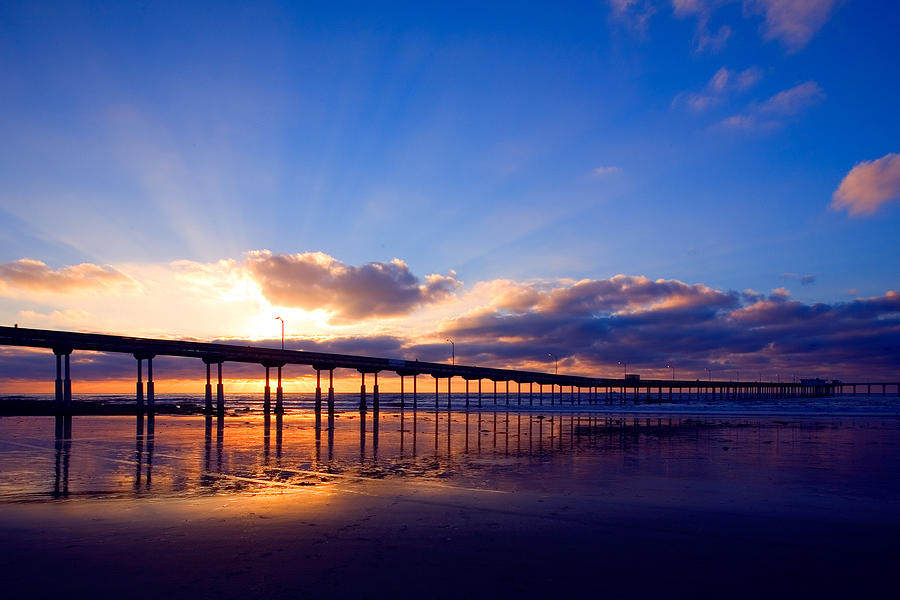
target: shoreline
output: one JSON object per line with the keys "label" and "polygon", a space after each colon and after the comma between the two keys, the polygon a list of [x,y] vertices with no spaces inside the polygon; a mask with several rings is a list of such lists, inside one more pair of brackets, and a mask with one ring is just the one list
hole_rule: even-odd
{"label": "shoreline", "polygon": [[[578,414],[633,418],[663,416],[696,417],[732,417],[853,418],[860,417],[900,419],[900,402],[896,407],[882,410],[835,410],[831,408],[818,409],[811,407],[804,410],[790,404],[783,409],[769,405],[756,409],[750,407],[695,405],[662,402],[644,404],[637,406],[585,405],[567,406],[507,406],[503,405],[475,407],[452,406],[449,412],[455,413],[488,414],[494,413],[563,415]],[[0,399],[0,417],[55,416],[59,415],[52,400],[34,399],[14,399]],[[73,400],[70,416],[137,416],[134,403]],[[204,406],[189,401],[182,404],[158,401],[155,405],[155,415],[205,416]],[[225,417],[263,416],[262,407],[239,406],[226,409]],[[315,414],[311,400],[308,407],[286,407],[284,415]],[[399,402],[382,402],[379,412],[386,415],[402,412]],[[436,412],[434,405],[419,405],[418,414],[448,413],[446,406],[440,406]],[[342,406],[335,409],[336,414],[359,413],[358,409]],[[408,405],[404,410],[408,414],[414,412]],[[375,412],[371,406],[366,410],[367,415]],[[323,408],[322,415],[328,412]]]}

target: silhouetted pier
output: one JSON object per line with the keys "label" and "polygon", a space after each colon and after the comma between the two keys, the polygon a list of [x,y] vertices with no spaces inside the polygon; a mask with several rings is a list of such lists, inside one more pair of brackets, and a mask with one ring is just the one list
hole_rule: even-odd
{"label": "silhouetted pier", "polygon": [[[447,398],[451,397],[453,380],[457,378],[464,382],[466,408],[473,402],[480,408],[485,401],[484,381],[492,383],[489,393],[493,404],[528,406],[593,404],[619,402],[661,402],[679,399],[735,400],[749,398],[765,399],[832,396],[849,392],[887,395],[890,387],[900,396],[900,383],[852,383],[815,379],[796,382],[648,379],[634,377],[604,378],[373,357],[190,341],[143,338],[9,327],[0,327],[0,345],[51,349],[56,359],[55,399],[58,413],[71,413],[72,407],[70,355],[75,351],[83,351],[130,354],[136,359],[136,411],[153,415],[155,399],[153,359],[158,356],[184,357],[201,360],[206,370],[205,413],[223,416],[225,412],[225,393],[223,381],[223,364],[230,362],[259,364],[264,370],[263,406],[267,415],[271,409],[271,370],[276,369],[275,415],[283,413],[283,369],[289,365],[312,367],[316,372],[315,411],[319,419],[323,397],[323,372],[327,372],[327,406],[330,419],[334,412],[334,373],[336,369],[354,370],[360,374],[359,408],[365,412],[370,398],[375,411],[380,407],[379,373],[393,373],[400,377],[400,406],[406,403],[407,381],[411,378],[413,406],[417,405],[419,396],[418,375],[431,376],[434,380],[435,407],[440,401],[439,385],[441,379],[447,380]],[[212,365],[216,367],[215,409],[212,400]],[[371,376],[372,388],[367,388],[367,376]]]}

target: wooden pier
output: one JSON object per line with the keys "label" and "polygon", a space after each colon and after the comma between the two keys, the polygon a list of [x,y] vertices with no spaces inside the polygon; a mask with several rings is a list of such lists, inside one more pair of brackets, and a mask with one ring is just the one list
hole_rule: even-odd
{"label": "wooden pier", "polygon": [[[446,379],[448,398],[451,393],[453,379],[464,380],[466,407],[470,402],[470,386],[474,388],[471,398],[480,407],[485,402],[482,381],[492,381],[491,400],[493,404],[528,406],[593,404],[619,402],[670,402],[676,399],[738,400],[743,399],[811,398],[858,392],[885,396],[893,389],[894,395],[900,395],[900,383],[851,383],[838,381],[806,380],[799,382],[779,382],[663,379],[643,380],[635,377],[603,378],[362,356],[280,349],[232,344],[132,337],[0,326],[0,345],[45,348],[54,352],[56,363],[55,397],[57,412],[64,414],[72,412],[70,355],[76,351],[83,351],[130,354],[136,359],[136,412],[153,414],[155,398],[153,359],[158,356],[183,357],[202,361],[206,372],[205,413],[221,415],[225,414],[225,393],[223,381],[223,364],[230,362],[259,364],[264,370],[263,408],[267,414],[271,409],[271,370],[276,369],[275,414],[283,413],[283,369],[289,365],[312,367],[316,372],[315,410],[320,415],[323,396],[323,370],[328,374],[327,405],[330,416],[334,411],[334,370],[340,369],[354,370],[360,374],[360,410],[367,410],[370,397],[374,410],[379,408],[380,397],[378,379],[379,373],[393,373],[401,378],[401,403],[405,402],[407,377],[412,378],[413,402],[418,403],[418,375],[431,376],[435,381],[435,403],[439,401],[438,387],[441,379]],[[213,404],[212,365],[216,367],[215,408]],[[366,375],[371,375],[372,389],[367,388]]]}

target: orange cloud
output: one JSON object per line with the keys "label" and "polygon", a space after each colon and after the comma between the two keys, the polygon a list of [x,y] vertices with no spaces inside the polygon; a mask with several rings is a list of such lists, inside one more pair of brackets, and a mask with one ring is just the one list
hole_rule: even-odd
{"label": "orange cloud", "polygon": [[765,13],[764,38],[769,39],[778,39],[789,51],[796,51],[808,44],[817,31],[827,22],[835,4],[835,0],[745,0],[745,6]]}
{"label": "orange cloud", "polygon": [[846,209],[851,216],[873,215],[887,202],[900,199],[900,154],[890,153],[879,159],[871,161],[864,161],[856,164],[844,178],[832,198],[831,208],[835,210]]}
{"label": "orange cloud", "polygon": [[0,264],[0,293],[7,295],[12,293],[57,294],[79,293],[110,294],[133,291],[138,288],[137,283],[130,277],[110,266],[104,266],[88,263],[83,263],[54,270],[41,261],[24,258],[15,261]]}

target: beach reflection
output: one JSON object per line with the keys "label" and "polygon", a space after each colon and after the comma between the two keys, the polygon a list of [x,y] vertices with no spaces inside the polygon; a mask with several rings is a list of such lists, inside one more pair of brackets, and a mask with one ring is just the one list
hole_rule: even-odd
{"label": "beach reflection", "polygon": [[858,481],[863,495],[877,472],[892,473],[898,457],[878,451],[896,439],[897,423],[889,419],[865,418],[780,420],[776,418],[727,418],[570,413],[474,412],[416,409],[336,413],[325,421],[312,414],[228,416],[224,418],[158,415],[154,417],[80,416],[55,418],[51,431],[46,417],[0,418],[0,501],[25,501],[109,497],[184,497],[224,493],[263,494],[299,489],[320,492],[376,480],[394,480],[492,490],[530,490],[554,493],[566,490],[612,488],[639,476],[644,483],[676,478],[739,482],[750,489],[794,481]]}

